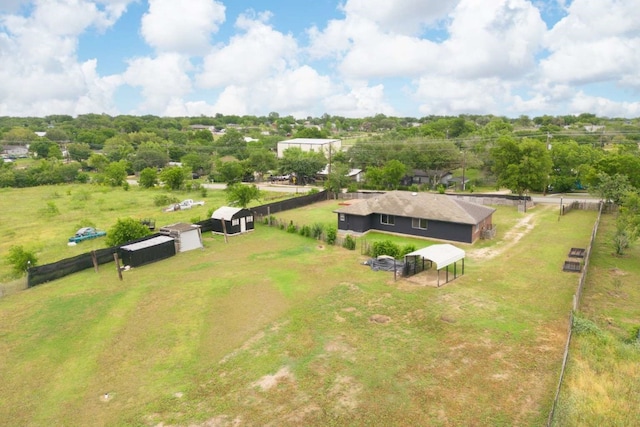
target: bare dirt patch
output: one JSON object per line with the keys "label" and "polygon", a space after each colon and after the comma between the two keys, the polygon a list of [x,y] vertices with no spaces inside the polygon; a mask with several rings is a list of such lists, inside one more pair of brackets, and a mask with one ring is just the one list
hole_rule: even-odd
{"label": "bare dirt patch", "polygon": [[391,319],[389,316],[378,314],[373,314],[369,319],[370,322],[375,323],[381,324],[385,324],[391,321]]}
{"label": "bare dirt patch", "polygon": [[477,260],[491,259],[501,254],[515,245],[520,239],[531,231],[535,227],[535,223],[533,221],[533,214],[527,214],[514,225],[510,230],[506,232],[504,238],[494,246],[490,247],[467,251],[467,257]]}
{"label": "bare dirt patch", "polygon": [[268,390],[276,386],[281,382],[286,381],[293,381],[294,377],[287,366],[280,368],[274,375],[266,375],[259,380],[251,384],[252,387],[258,387],[264,391]]}
{"label": "bare dirt patch", "polygon": [[357,398],[362,389],[362,386],[356,382],[354,378],[347,376],[338,375],[335,380],[333,385],[329,392],[329,396],[336,400],[335,408],[338,412],[347,411],[351,411],[357,408],[358,404],[358,400]]}

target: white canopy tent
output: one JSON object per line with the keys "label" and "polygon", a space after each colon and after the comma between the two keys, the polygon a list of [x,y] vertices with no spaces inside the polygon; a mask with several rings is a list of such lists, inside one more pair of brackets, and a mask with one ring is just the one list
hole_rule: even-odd
{"label": "white canopy tent", "polygon": [[417,250],[405,255],[405,263],[407,263],[408,258],[414,257],[415,262],[413,263],[415,272],[418,272],[417,260],[421,259],[423,263],[422,267],[420,271],[424,270],[424,259],[427,260],[436,265],[437,271],[437,285],[440,286],[440,270],[446,269],[446,283],[449,283],[449,268],[448,266],[453,264],[453,269],[454,279],[457,278],[457,262],[462,260],[462,271],[460,275],[464,275],[464,265],[465,251],[450,244],[437,244]]}

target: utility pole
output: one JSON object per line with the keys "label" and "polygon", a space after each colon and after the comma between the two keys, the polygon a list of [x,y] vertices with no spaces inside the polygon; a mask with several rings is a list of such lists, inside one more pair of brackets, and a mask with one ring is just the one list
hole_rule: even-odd
{"label": "utility pole", "polygon": [[463,154],[462,169],[462,191],[464,192],[466,188],[465,178],[466,158],[466,152],[463,147],[462,154]]}

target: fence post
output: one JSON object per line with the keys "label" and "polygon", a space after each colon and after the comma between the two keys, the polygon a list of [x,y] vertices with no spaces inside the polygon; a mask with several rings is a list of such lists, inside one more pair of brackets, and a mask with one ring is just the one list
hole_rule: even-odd
{"label": "fence post", "polygon": [[119,259],[116,251],[113,255],[114,256],[114,260],[116,265],[117,270],[120,281],[124,280],[123,279],[122,272],[120,266]]}

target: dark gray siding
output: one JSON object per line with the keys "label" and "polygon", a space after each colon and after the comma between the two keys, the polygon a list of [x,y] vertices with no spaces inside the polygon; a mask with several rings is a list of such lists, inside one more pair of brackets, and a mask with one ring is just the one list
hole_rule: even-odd
{"label": "dark gray siding", "polygon": [[371,219],[368,215],[367,217],[344,214],[345,218],[345,221],[340,221],[340,214],[338,214],[338,229],[345,231],[351,231],[359,233],[363,233],[367,231],[372,228],[371,223]]}
{"label": "dark gray siding", "polygon": [[473,235],[474,225],[453,223],[433,220],[427,220],[427,229],[412,228],[412,218],[394,216],[394,225],[381,224],[381,214],[372,214],[365,217],[345,214],[345,221],[340,221],[338,213],[338,229],[344,231],[351,231],[360,233],[364,233],[370,230],[376,230],[436,239],[468,243],[472,243]]}

